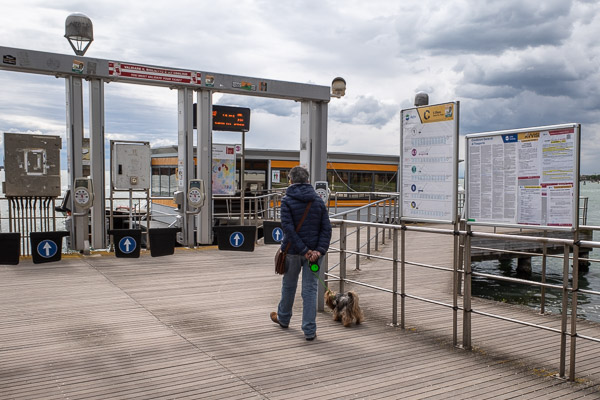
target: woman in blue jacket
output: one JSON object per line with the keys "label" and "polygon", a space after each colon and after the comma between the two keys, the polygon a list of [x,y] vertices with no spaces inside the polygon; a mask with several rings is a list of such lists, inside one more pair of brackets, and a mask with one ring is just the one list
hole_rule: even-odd
{"label": "woman in blue jacket", "polygon": [[[310,269],[309,262],[320,261],[327,251],[330,243],[332,230],[326,206],[309,183],[309,173],[304,167],[296,166],[290,170],[288,177],[291,184],[286,191],[286,195],[281,201],[281,220],[284,236],[281,246],[283,252],[290,242],[286,260],[286,270],[282,280],[282,293],[277,312],[272,312],[270,316],[273,322],[277,323],[283,328],[288,328],[292,315],[292,310],[300,271],[302,271],[302,288],[301,293],[303,301],[302,329],[307,340],[312,341],[316,336],[316,310],[318,279]],[[311,201],[312,203],[300,230],[296,233],[296,228],[302,218],[307,206]]]}

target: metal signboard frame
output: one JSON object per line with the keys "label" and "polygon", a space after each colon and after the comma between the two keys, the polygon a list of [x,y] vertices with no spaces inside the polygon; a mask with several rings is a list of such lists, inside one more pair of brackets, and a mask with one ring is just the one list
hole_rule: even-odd
{"label": "metal signboard frame", "polygon": [[[465,216],[469,225],[499,226],[519,228],[537,228],[547,230],[576,231],[579,225],[579,207],[580,141],[581,125],[577,123],[564,124],[471,134],[466,136],[465,147],[466,166],[465,171]],[[563,202],[571,194],[571,207],[565,208]],[[484,157],[486,161],[486,169],[482,170]],[[475,147],[480,148],[475,155]],[[484,183],[483,178],[489,178]],[[502,180],[502,187],[498,188]]]}
{"label": "metal signboard frame", "polygon": [[399,185],[401,203],[400,208],[401,220],[406,221],[453,224],[457,222],[458,176],[458,167],[459,109],[460,103],[456,101],[401,110]]}

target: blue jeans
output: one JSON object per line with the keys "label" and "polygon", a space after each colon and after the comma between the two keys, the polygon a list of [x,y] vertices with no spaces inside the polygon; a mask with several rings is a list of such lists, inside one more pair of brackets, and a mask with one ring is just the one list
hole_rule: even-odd
{"label": "blue jeans", "polygon": [[282,283],[282,291],[281,299],[278,306],[278,320],[283,325],[289,325],[292,315],[292,311],[300,272],[302,269],[302,287],[301,292],[303,303],[302,327],[305,337],[310,338],[316,336],[316,308],[318,280],[314,273],[310,269],[307,259],[304,256],[288,254],[286,257],[286,272],[283,276]]}

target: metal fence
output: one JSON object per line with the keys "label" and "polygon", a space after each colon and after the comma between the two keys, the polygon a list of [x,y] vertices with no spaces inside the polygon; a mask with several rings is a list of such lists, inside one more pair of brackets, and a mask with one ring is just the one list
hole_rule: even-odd
{"label": "metal fence", "polygon": [[[555,333],[560,343],[559,376],[566,377],[567,350],[567,341],[570,348],[568,355],[569,365],[568,380],[575,381],[577,339],[600,343],[600,338],[583,335],[577,332],[577,314],[578,294],[600,295],[599,291],[578,289],[579,247],[600,248],[600,242],[578,240],[577,235],[572,239],[480,232],[473,231],[469,226],[460,229],[456,227],[446,228],[386,223],[390,221],[395,222],[397,218],[377,218],[373,221],[363,221],[362,213],[371,216],[376,215],[373,211],[381,207],[389,209],[383,213],[397,216],[398,212],[393,210],[396,199],[387,199],[362,207],[357,210],[336,215],[332,220],[332,224],[339,230],[339,240],[332,243],[330,252],[339,252],[339,263],[323,269],[329,282],[337,281],[340,286],[340,291],[345,291],[345,285],[349,283],[392,294],[392,323],[405,328],[406,299],[412,299],[452,309],[453,315],[453,344],[457,347],[459,328],[462,332],[462,348],[471,349],[472,336],[471,315],[476,314]],[[484,238],[500,240],[533,242],[544,245],[563,246],[563,256],[553,256],[563,258],[562,285],[476,272],[471,269],[471,242],[472,238]],[[562,304],[560,329],[554,328],[480,310],[472,307],[471,280],[474,275],[488,279],[505,281],[538,287],[542,293],[547,289],[556,289],[561,291]],[[453,235],[453,268],[436,265],[429,265],[405,259],[405,238],[413,232],[421,232],[439,235]],[[452,303],[447,303],[414,295],[406,291],[405,269],[408,265],[420,268],[433,269],[450,273],[452,281]],[[391,264],[392,280],[390,287],[380,287],[367,282],[347,279],[347,270],[348,260],[355,257],[355,268],[359,270],[361,257],[380,260]],[[392,257],[386,257],[373,253],[370,243],[374,239],[374,249],[377,253],[379,243],[386,245],[386,235],[392,250]],[[360,236],[361,230],[367,230],[367,243],[361,243]],[[571,282],[569,278],[569,267],[571,260],[573,265]],[[458,312],[462,313],[462,326],[458,325]],[[353,244],[352,235],[356,235],[356,240]],[[600,260],[586,259],[594,263]],[[461,286],[461,279],[464,283],[464,290]],[[531,255],[542,256],[533,252]],[[600,227],[584,227],[596,229]],[[462,296],[462,304],[458,303]]]}

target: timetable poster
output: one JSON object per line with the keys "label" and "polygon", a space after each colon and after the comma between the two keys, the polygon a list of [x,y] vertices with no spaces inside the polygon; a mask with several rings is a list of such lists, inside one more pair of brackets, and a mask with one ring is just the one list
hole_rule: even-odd
{"label": "timetable poster", "polygon": [[236,160],[235,145],[212,144],[212,194],[234,195],[237,189],[235,169],[236,167]]}
{"label": "timetable poster", "polygon": [[445,222],[454,222],[456,218],[457,179],[458,103],[447,103],[438,105],[426,106],[402,111],[401,141],[402,217],[411,220],[435,220]]}
{"label": "timetable poster", "polygon": [[467,170],[468,222],[488,222],[508,224],[555,227],[572,227],[575,222],[575,188],[577,184],[577,150],[576,126],[565,126],[523,131],[508,131],[504,133],[467,135]]}

